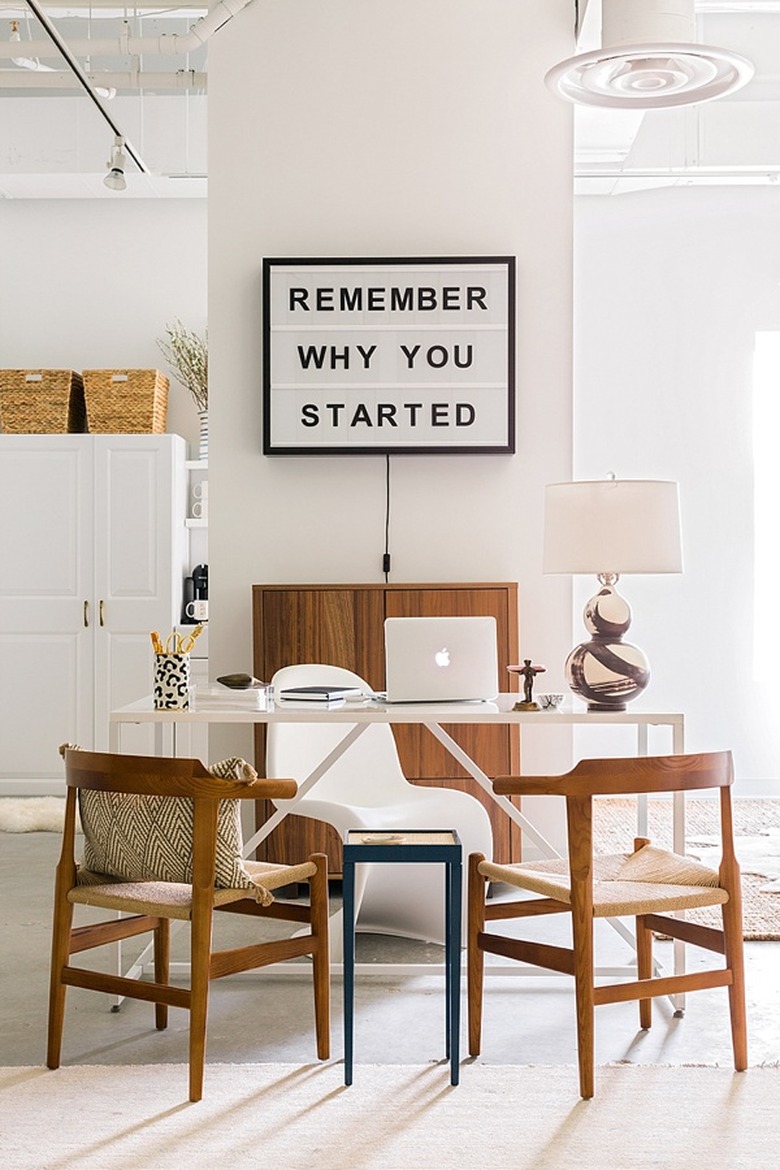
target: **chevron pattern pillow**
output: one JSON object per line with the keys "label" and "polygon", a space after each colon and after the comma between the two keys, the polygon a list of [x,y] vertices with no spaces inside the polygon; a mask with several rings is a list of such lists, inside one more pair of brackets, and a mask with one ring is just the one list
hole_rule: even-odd
{"label": "chevron pattern pillow", "polygon": [[[85,840],[82,867],[90,871],[129,881],[162,881],[192,884],[192,851],[193,805],[188,799],[111,793],[84,789],[79,791],[80,814]],[[258,889],[244,865],[242,857],[243,843],[240,815],[240,800],[225,800],[220,803],[218,817],[215,887],[220,888]],[[257,776],[253,766],[238,758],[232,758],[210,766],[208,771],[215,777],[254,783]]]}

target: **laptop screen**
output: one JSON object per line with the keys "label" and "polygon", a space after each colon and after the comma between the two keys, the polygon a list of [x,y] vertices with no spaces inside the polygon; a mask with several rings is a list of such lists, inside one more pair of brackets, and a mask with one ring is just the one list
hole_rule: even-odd
{"label": "laptop screen", "polygon": [[385,625],[386,688],[388,702],[417,702],[493,700],[498,693],[497,634],[495,617],[432,617],[386,618]]}

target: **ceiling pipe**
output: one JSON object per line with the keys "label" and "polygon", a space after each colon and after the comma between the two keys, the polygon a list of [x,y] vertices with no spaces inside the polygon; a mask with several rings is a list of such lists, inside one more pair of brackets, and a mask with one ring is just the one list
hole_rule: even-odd
{"label": "ceiling pipe", "polygon": [[[12,63],[18,67],[24,68],[33,71],[41,71],[46,72],[53,71],[50,66],[43,65],[36,57],[35,59],[22,56],[12,57]],[[11,27],[12,31],[9,39],[11,43],[21,44],[21,36],[19,32],[19,20],[11,20]]]}
{"label": "ceiling pipe", "polygon": [[[36,73],[48,73],[66,79],[65,85],[69,86],[73,81],[72,74],[56,70],[51,67],[40,62],[38,58],[20,57],[12,57],[12,63],[17,67]],[[116,89],[106,85],[101,85],[98,79],[91,80],[95,91],[98,96],[107,100],[112,100],[116,95]],[[0,75],[0,86],[6,85],[10,88],[19,81],[19,76],[11,74],[6,78],[4,70]],[[53,87],[48,83],[44,83],[29,78],[18,88],[48,88]],[[12,26],[11,42],[21,43],[21,39],[18,29],[18,21],[14,20]]]}
{"label": "ceiling pipe", "polygon": [[[207,16],[199,19],[186,34],[163,34],[158,37],[135,37],[130,35],[128,26],[117,38],[87,38],[70,40],[67,45],[74,56],[131,56],[144,54],[163,56],[183,56],[200,48],[221,28],[249,4],[252,0],[219,0]],[[24,41],[25,53],[31,57],[51,57],[59,55],[52,47],[50,41]],[[7,42],[0,42],[0,59],[12,57],[19,49]]]}
{"label": "ceiling pipe", "polygon": [[[207,73],[188,70],[169,72],[144,72],[138,71],[86,73],[86,77],[92,86],[98,90],[136,91],[205,92],[207,88]],[[69,72],[59,70],[29,73],[25,72],[17,73],[0,70],[0,89],[69,89],[79,85],[78,80]]]}

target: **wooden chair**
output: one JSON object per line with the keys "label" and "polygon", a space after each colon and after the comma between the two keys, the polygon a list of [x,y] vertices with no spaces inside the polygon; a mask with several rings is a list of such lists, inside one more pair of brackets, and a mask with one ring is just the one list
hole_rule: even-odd
{"label": "wooden chair", "polygon": [[[291,780],[258,780],[254,785],[214,778],[198,760],[136,757],[69,750],[65,752],[67,795],[62,849],[56,873],[49,1010],[47,1067],[59,1068],[67,986],[73,986],[154,1002],[156,1028],[166,1028],[169,1004],[190,1011],[189,1064],[189,1095],[192,1102],[202,1098],[209,985],[211,980],[302,955],[312,955],[317,1051],[320,1060],[329,1058],[330,1032],[327,858],[317,853],[298,866],[246,862],[245,867],[257,887],[236,889],[215,888],[219,804],[226,800],[293,797],[298,786]],[[191,884],[168,881],[125,881],[78,871],[74,854],[77,793],[87,791],[124,794],[128,801],[153,796],[192,803]],[[154,933],[154,980],[143,981],[71,966],[70,955],[149,931]],[[212,950],[213,910],[310,923],[311,931],[300,937],[263,942],[221,952]],[[189,989],[171,985],[169,979],[170,919],[186,920],[191,924],[191,976]],[[80,904],[128,912],[133,915],[73,928],[73,906]],[[310,904],[274,904],[270,890],[297,882],[310,883]]]}
{"label": "wooden chair", "polygon": [[[582,1098],[594,1096],[594,1006],[638,999],[641,1028],[651,1027],[652,998],[719,986],[728,986],[734,1066],[738,1071],[747,1068],[747,1039],[745,1009],[740,877],[733,844],[731,793],[733,766],[730,752],[706,754],[581,761],[570,773],[559,777],[507,777],[493,781],[497,795],[562,795],[566,798],[568,859],[499,866],[474,853],[469,861],[468,946],[469,1049],[472,1057],[480,1053],[485,951],[574,976],[575,983],[580,1089]],[[722,856],[718,872],[678,855],[654,848],[646,838],[636,838],[633,853],[598,857],[593,855],[592,808],[594,795],[684,792],[708,788],[719,789]],[[593,918],[626,916],[636,917],[637,981],[594,986]],[[725,955],[724,967],[687,974],[653,976],[652,931]],[[571,914],[572,948],[532,942],[486,932],[486,921],[559,913]],[[669,916],[669,912],[720,904],[723,929],[714,929]],[[486,901],[488,882],[506,883],[541,896],[521,901]]]}

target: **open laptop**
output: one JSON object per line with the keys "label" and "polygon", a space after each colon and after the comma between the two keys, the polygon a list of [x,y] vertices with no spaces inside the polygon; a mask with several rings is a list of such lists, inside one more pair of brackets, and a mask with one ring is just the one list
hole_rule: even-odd
{"label": "open laptop", "polygon": [[497,634],[495,617],[400,617],[385,619],[386,702],[415,702],[492,700],[498,694]]}

